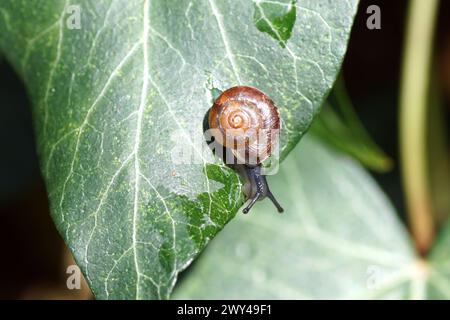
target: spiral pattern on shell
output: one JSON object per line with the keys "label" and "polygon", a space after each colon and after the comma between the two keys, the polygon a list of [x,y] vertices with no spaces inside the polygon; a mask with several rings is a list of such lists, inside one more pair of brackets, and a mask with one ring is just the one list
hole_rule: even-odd
{"label": "spiral pattern on shell", "polygon": [[245,86],[237,86],[224,91],[215,101],[209,113],[208,122],[212,134],[217,142],[233,152],[234,156],[242,163],[250,165],[257,165],[269,157],[272,153],[278,141],[281,124],[279,112],[273,101],[265,94],[261,91],[253,87]]}

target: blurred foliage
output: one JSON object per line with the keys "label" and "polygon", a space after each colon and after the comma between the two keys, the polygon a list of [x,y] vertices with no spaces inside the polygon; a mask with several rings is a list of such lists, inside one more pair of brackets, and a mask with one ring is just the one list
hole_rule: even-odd
{"label": "blurred foliage", "polygon": [[430,161],[427,168],[430,179],[430,192],[432,199],[433,207],[433,211],[438,228],[441,227],[447,220],[450,214],[450,157],[448,149],[448,132],[445,114],[445,106],[438,81],[436,72],[433,72],[432,83],[430,87],[429,102],[429,115],[427,125],[427,142]]}
{"label": "blurred foliage", "polygon": [[356,113],[353,105],[348,95],[342,74],[336,82],[330,95],[318,119],[314,122],[311,130],[317,135],[334,147],[350,155],[358,160],[364,165],[370,169],[381,172],[385,172],[391,169],[393,164],[391,158],[386,155],[370,136]]}
{"label": "blurred foliage", "polygon": [[238,216],[212,242],[175,290],[173,298],[182,299],[383,299],[450,299],[450,256],[448,252],[450,233],[444,233],[427,262],[417,256],[410,237],[389,201],[370,176],[357,162],[335,150],[308,134],[283,165],[277,175],[269,178],[274,190],[284,190],[278,196],[286,211],[281,216],[267,203],[258,204],[251,214]]}

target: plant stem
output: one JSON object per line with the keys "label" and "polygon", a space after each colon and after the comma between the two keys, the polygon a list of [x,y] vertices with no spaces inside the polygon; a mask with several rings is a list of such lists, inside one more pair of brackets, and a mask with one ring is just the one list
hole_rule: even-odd
{"label": "plant stem", "polygon": [[409,9],[404,50],[400,98],[400,147],[402,170],[402,177],[407,203],[410,226],[417,249],[423,255],[427,253],[432,244],[434,235],[434,225],[427,167],[427,107],[431,60],[433,45],[433,38],[435,22],[437,17],[438,0],[411,0]]}

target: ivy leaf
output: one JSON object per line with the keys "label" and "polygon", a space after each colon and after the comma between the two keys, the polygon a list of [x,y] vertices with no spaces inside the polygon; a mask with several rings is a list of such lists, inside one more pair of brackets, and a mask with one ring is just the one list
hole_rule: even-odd
{"label": "ivy leaf", "polygon": [[283,216],[274,213],[269,203],[265,203],[255,209],[251,216],[241,215],[232,221],[213,241],[175,289],[174,298],[181,299],[450,299],[450,257],[448,250],[450,243],[450,223],[446,228],[428,259],[417,257],[411,240],[388,200],[360,164],[336,151],[329,145],[310,135],[303,139],[299,146],[284,163],[278,175],[269,181],[273,187],[281,189],[287,184],[286,193],[279,196],[285,208]]}
{"label": "ivy leaf", "polygon": [[[267,93],[279,105],[284,127],[281,142],[282,157],[286,156],[310,125],[332,85],[342,61],[358,1],[304,1],[295,4],[296,19],[284,48],[272,37],[255,26],[255,3],[251,1],[216,0],[188,1],[145,0],[141,1],[26,1],[8,0],[0,3],[0,49],[24,80],[32,102],[39,157],[50,199],[52,215],[58,229],[75,256],[97,298],[142,299],[168,298],[179,274],[236,213],[243,200],[238,176],[212,155],[203,138],[202,121],[211,104],[212,92],[240,84],[254,86]],[[272,2],[281,12],[290,1]]]}
{"label": "ivy leaf", "polygon": [[426,296],[430,299],[443,299],[447,300],[450,299],[450,255],[448,250],[450,243],[450,223],[447,223],[443,228],[430,254],[429,261],[422,261],[426,271],[421,274],[422,278],[422,287],[424,287]]}
{"label": "ivy leaf", "polygon": [[237,217],[211,243],[175,291],[174,298],[247,299],[318,299],[373,298],[381,294],[395,298],[400,297],[408,291],[407,279],[411,277],[415,262],[414,251],[405,229],[398,220],[392,207],[375,183],[357,162],[335,151],[328,145],[308,134],[283,164],[278,174],[269,181],[274,189],[284,189],[286,193],[277,195],[285,207],[285,213],[281,216],[271,210],[268,203],[261,204],[251,215]]}

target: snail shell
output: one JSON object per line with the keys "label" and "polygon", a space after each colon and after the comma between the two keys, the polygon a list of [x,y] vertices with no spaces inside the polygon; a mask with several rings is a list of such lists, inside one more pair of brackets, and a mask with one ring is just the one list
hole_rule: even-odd
{"label": "snail shell", "polygon": [[245,86],[237,86],[226,90],[217,98],[209,112],[208,122],[211,133],[217,142],[229,149],[237,159],[239,163],[243,163],[249,165],[258,165],[270,156],[275,148],[278,141],[279,133],[281,126],[280,116],[277,108],[272,100],[263,92],[253,87]]}

